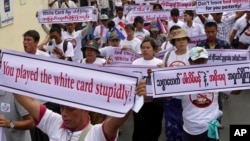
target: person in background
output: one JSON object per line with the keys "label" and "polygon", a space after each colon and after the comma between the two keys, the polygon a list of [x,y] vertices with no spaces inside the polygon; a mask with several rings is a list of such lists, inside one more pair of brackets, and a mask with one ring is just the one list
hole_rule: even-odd
{"label": "person in background", "polygon": [[168,22],[168,31],[173,25],[177,25],[181,27],[181,28],[185,25],[184,22],[180,21],[179,18],[180,14],[179,9],[175,8],[173,8],[173,10],[172,8],[170,12],[172,20]]}
{"label": "person in background", "polygon": [[144,19],[140,16],[136,16],[134,20],[134,23],[133,23],[135,27],[135,34],[134,32],[135,37],[139,38],[140,40],[144,40],[145,37],[151,34],[149,32],[148,30],[144,29]]}
{"label": "person in background", "polygon": [[[144,104],[143,106],[138,113],[133,113],[134,121],[134,130],[133,134],[132,141],[158,141],[159,137],[160,136],[162,127],[163,109],[162,101],[159,99],[154,99],[151,97],[144,97]],[[143,65],[152,66],[156,67],[158,64],[162,62],[163,61],[154,57],[155,52],[157,52],[157,46],[154,41],[154,40],[147,38],[142,41],[141,46],[142,57],[137,59],[133,61],[132,65]]]}

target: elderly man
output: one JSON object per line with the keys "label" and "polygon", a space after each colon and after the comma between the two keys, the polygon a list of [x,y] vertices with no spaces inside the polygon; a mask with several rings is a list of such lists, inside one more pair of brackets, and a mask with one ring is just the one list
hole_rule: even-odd
{"label": "elderly man", "polygon": [[[119,127],[125,122],[129,114],[122,118],[111,117],[105,120],[102,124],[98,124],[93,126],[90,123],[89,114],[88,116],[88,111],[80,109],[62,105],[60,106],[61,115],[55,113],[48,109],[43,105],[41,105],[34,99],[30,97],[15,94],[15,98],[27,109],[36,121],[38,127],[46,133],[47,133],[51,141],[97,141],[116,140]],[[146,88],[145,81],[141,81],[136,88],[136,94],[141,95],[146,95]]]}

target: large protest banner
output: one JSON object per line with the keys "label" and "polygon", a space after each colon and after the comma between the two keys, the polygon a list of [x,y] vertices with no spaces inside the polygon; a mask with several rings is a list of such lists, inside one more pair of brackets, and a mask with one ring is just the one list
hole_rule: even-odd
{"label": "large protest banner", "polygon": [[117,117],[122,117],[132,108],[135,102],[135,88],[139,78],[136,74],[123,72],[120,70],[118,71],[106,69],[91,65],[85,65],[61,60],[22,53],[13,51],[3,50],[2,57],[2,63],[0,75],[0,89],[29,96],[43,100],[53,102],[97,112]]}
{"label": "large protest banner", "polygon": [[153,11],[153,6],[151,5],[130,5],[126,4],[125,6],[124,4],[124,8],[123,12],[124,14],[128,14],[129,12],[133,12],[132,11],[137,13],[138,12],[148,12]]}
{"label": "large protest banner", "polygon": [[47,9],[39,10],[38,13],[38,22],[42,24],[45,23],[67,23],[80,22],[95,21],[97,20],[96,15],[98,14],[94,12],[94,7],[89,6],[87,7],[72,8],[62,9]]}
{"label": "large protest banner", "polygon": [[169,10],[173,8],[183,9],[187,10],[185,9],[189,9],[192,10],[196,8],[193,6],[193,0],[159,0],[159,4],[161,4],[163,8],[163,9],[167,10],[165,9],[169,9]]}
{"label": "large protest banner", "polygon": [[153,95],[155,97],[161,97],[174,96],[192,94],[196,94],[206,92],[211,92],[226,91],[244,89],[249,89],[250,85],[250,60],[244,61],[227,64],[205,65],[197,65],[181,67],[164,69],[153,69],[152,75]]}
{"label": "large protest banner", "polygon": [[250,8],[249,0],[197,0],[196,8],[196,12],[197,14],[208,13],[222,13],[228,11],[240,11],[249,10]]}

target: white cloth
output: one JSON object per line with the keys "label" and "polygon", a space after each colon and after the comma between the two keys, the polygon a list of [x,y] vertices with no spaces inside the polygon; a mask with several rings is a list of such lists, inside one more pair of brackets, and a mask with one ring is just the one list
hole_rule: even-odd
{"label": "white cloth", "polygon": [[101,11],[101,9],[109,8],[109,0],[97,0],[98,7]]}
{"label": "white cloth", "polygon": [[185,23],[179,20],[178,20],[176,24],[173,20],[172,20],[168,22],[168,31],[170,31],[170,29],[173,25],[177,25],[181,27],[182,29],[183,27],[185,24]]}
{"label": "white cloth", "polygon": [[[105,59],[101,58],[96,58],[96,60],[92,63],[95,64],[103,64],[107,61]],[[83,59],[82,59],[81,63],[86,64],[88,64],[86,62],[86,58],[85,58]]]}
{"label": "white cloth", "polygon": [[183,128],[186,132],[192,135],[197,135],[202,133],[208,130],[208,124],[211,120],[216,119],[221,115],[218,104],[218,93],[200,93],[202,94],[197,94],[181,96],[180,97],[182,101],[183,113],[182,115],[184,123]]}
{"label": "white cloth", "polygon": [[141,54],[141,47],[140,49],[141,43],[142,41],[139,39],[135,37],[133,39],[129,41],[130,40],[124,39],[126,40],[121,40],[120,45],[121,47],[126,46],[132,47],[131,48],[131,49],[139,54]]}
{"label": "white cloth", "polygon": [[[56,44],[55,47],[56,47],[61,50],[61,51],[64,55],[66,57],[73,57],[74,55],[74,51],[72,43],[68,42],[67,49],[64,53],[63,48],[63,42],[64,42],[63,40],[60,44]],[[52,51],[50,57],[54,58],[58,58],[56,54]]]}
{"label": "white cloth", "polygon": [[[164,50],[174,49],[175,47],[169,42],[171,41],[166,41],[161,45],[161,49]],[[167,44],[167,45],[166,46],[166,44]]]}
{"label": "white cloth", "polygon": [[148,30],[144,29],[142,29],[142,31],[135,30],[134,35],[134,36],[143,41],[145,37],[150,35],[150,32]]}
{"label": "white cloth", "polygon": [[119,17],[118,17],[113,18],[112,22],[113,20],[117,26],[119,22],[122,22],[124,25],[126,23],[126,19],[124,15],[121,20]]}
{"label": "white cloth", "polygon": [[107,61],[110,59],[112,59],[112,55],[114,55],[112,53],[115,48],[119,48],[121,47],[116,47],[109,46],[99,49],[100,53],[100,56],[104,57]]}
{"label": "white cloth", "polygon": [[241,35],[240,37],[239,35],[244,29],[247,25],[247,21],[248,22],[250,23],[250,20],[248,20],[246,19],[246,15],[244,15],[244,16],[237,20],[235,24],[234,25],[233,30],[237,30],[236,36],[234,37],[239,37],[239,41],[242,43],[246,44],[250,44],[250,36],[248,36],[248,34],[245,34],[250,31],[250,27],[247,27],[249,28],[245,30]]}
{"label": "white cloth", "polygon": [[162,62],[162,60],[154,57],[154,58],[150,60],[146,60],[142,57],[143,58],[139,58],[133,61],[132,64],[133,65],[143,65],[152,66],[156,66]]}
{"label": "white cloth", "polygon": [[195,37],[201,35],[205,35],[205,32],[203,26],[197,23],[193,22],[191,27],[188,26],[186,22],[185,24],[182,28],[188,33],[188,37]]}
{"label": "white cloth", "polygon": [[[103,43],[107,43],[107,39],[109,34],[108,29],[108,28],[101,24],[101,25],[96,26],[94,30],[94,37],[97,38],[101,38],[101,42]],[[102,34],[101,32],[102,29]]]}
{"label": "white cloth", "polygon": [[3,141],[7,141],[5,135],[5,134],[2,127],[0,127],[0,140]]}
{"label": "white cloth", "polygon": [[55,1],[52,6],[48,7],[51,9],[58,9],[59,7],[58,1],[56,0],[48,0],[48,4],[53,3],[51,2]]}
{"label": "white cloth", "polygon": [[50,57],[48,56],[51,56],[46,52],[41,51],[37,49],[35,55],[42,56]]}
{"label": "white cloth", "polygon": [[117,7],[122,7],[122,0],[113,0],[114,5]]}
{"label": "white cloth", "polygon": [[[51,141],[67,141],[67,137],[68,139],[70,135],[71,137],[69,138],[71,138],[70,141],[78,141],[79,138],[81,134],[84,129],[83,129],[79,131],[73,132],[72,137],[71,135],[71,131],[67,129],[61,127],[63,122],[61,115],[52,112],[51,110],[47,109],[38,125],[36,126],[39,128],[43,131],[49,136],[50,140]],[[84,141],[106,141],[102,127],[102,124],[99,124],[95,125],[90,129],[85,138]],[[114,140],[117,140],[117,136],[116,139]]]}

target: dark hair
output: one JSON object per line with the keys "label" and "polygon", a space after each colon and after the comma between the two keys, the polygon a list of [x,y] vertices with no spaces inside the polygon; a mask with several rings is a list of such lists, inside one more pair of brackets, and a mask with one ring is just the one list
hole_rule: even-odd
{"label": "dark hair", "polygon": [[177,8],[173,8],[172,10],[171,8],[170,14],[171,12],[171,16],[179,16],[179,14],[180,14],[178,9]]}
{"label": "dark hair", "polygon": [[193,10],[186,10],[185,9],[184,14],[190,15],[188,16],[191,16],[192,21],[193,20],[194,14]]}
{"label": "dark hair", "polygon": [[131,29],[131,30],[135,31],[135,26],[132,24],[126,24],[125,27],[125,29]]}
{"label": "dark hair", "polygon": [[162,10],[163,9],[161,4],[157,3],[156,2],[153,6],[153,10],[157,8],[155,7],[158,7]]}
{"label": "dark hair", "polygon": [[123,12],[123,7],[117,7],[116,10],[116,12],[121,11]]}
{"label": "dark hair", "polygon": [[143,43],[147,42],[151,42],[150,43],[153,48],[154,51],[155,49],[155,52],[158,48],[158,47],[153,39],[149,37],[148,37],[144,39],[141,44],[140,48],[142,48]]}
{"label": "dark hair", "polygon": [[172,33],[170,32],[177,29],[181,29],[181,27],[177,25],[173,25],[170,29],[169,32]]}
{"label": "dark hair", "polygon": [[115,26],[115,22],[111,20],[111,21],[108,22],[108,29],[110,30],[114,28]]}
{"label": "dark hair", "polygon": [[56,32],[60,35],[61,35],[61,28],[57,26],[52,26],[49,32],[49,33]]}
{"label": "dark hair", "polygon": [[140,16],[136,16],[134,20],[134,26],[136,26],[136,23],[143,23],[144,21],[144,19]]}
{"label": "dark hair", "polygon": [[35,42],[39,42],[40,38],[40,37],[39,33],[35,30],[29,30],[27,31],[23,34],[23,38],[24,37],[28,36],[33,38]]}
{"label": "dark hair", "polygon": [[215,27],[217,30],[217,24],[214,22],[207,22],[205,25],[205,29],[208,27]]}

